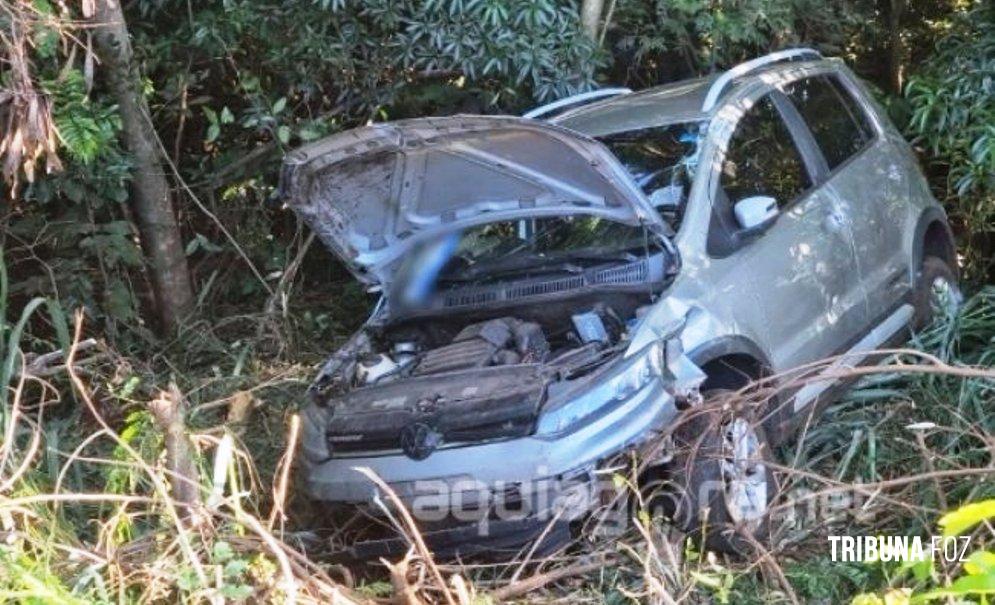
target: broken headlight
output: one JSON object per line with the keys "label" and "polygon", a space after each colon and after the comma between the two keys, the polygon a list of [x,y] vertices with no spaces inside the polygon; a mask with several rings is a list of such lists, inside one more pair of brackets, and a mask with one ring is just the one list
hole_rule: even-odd
{"label": "broken headlight", "polygon": [[548,435],[567,431],[591,416],[605,411],[626,400],[664,374],[665,354],[662,342],[655,341],[636,354],[621,360],[603,374],[593,377],[590,388],[562,403],[551,407],[540,416],[537,428],[537,435]]}

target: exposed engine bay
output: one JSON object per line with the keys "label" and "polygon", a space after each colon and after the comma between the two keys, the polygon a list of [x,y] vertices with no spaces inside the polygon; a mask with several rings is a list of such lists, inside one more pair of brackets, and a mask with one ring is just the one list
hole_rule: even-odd
{"label": "exposed engine bay", "polygon": [[549,345],[540,325],[510,317],[502,317],[482,322],[471,324],[464,328],[447,344],[419,353],[419,344],[417,340],[394,342],[393,355],[378,353],[366,356],[358,360],[356,379],[358,384],[367,385],[397,377],[410,368],[410,375],[417,376],[471,368],[544,362],[549,355]]}
{"label": "exposed engine bay", "polygon": [[[328,449],[333,457],[402,451],[417,460],[439,447],[530,435],[539,412],[553,390],[568,389],[571,382],[591,372],[620,354],[632,328],[652,300],[647,292],[577,297],[544,305],[535,304],[501,312],[477,310],[466,314],[414,319],[363,329],[326,364],[311,391],[316,402],[331,409],[330,422],[327,431]],[[428,451],[411,451],[404,443],[404,431],[418,425],[432,433],[417,440]]]}

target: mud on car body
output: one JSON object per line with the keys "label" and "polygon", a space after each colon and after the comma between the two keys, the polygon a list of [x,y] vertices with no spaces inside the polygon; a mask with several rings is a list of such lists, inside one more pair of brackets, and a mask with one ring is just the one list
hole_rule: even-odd
{"label": "mud on car body", "polygon": [[[319,370],[304,417],[305,486],[309,495],[334,507],[360,507],[376,515],[378,491],[355,467],[374,470],[423,519],[430,543],[445,552],[520,545],[541,535],[548,544],[564,538],[570,522],[596,503],[590,487],[607,461],[636,447],[657,442],[706,394],[837,354],[855,364],[927,316],[938,291],[956,297],[954,251],[945,217],[928,190],[907,145],[843,64],[800,48],[755,59],[720,75],[634,93],[590,94],[529,113],[529,118],[466,116],[418,119],[371,125],[332,136],[286,156],[281,195],[356,276],[382,297],[370,320]],[[716,454],[714,461],[689,461],[671,474],[691,499],[679,520],[689,530],[705,521],[758,534],[774,491],[768,468],[769,445],[827,402],[840,386],[827,377],[786,395],[763,420],[734,416],[697,430],[693,437]],[[732,533],[708,541],[715,548],[736,549]],[[399,545],[387,540],[366,544],[368,556]],[[518,515],[496,508],[516,504]]]}

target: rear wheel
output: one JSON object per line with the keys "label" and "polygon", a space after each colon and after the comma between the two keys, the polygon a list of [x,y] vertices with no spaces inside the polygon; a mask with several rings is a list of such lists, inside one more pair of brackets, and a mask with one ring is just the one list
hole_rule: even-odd
{"label": "rear wheel", "polygon": [[926,256],[923,261],[913,293],[914,316],[912,324],[915,329],[919,330],[927,326],[938,316],[953,316],[963,302],[963,296],[959,288],[955,274],[951,267],[943,260],[934,256]]}
{"label": "rear wheel", "polygon": [[[674,523],[708,549],[726,553],[745,554],[752,552],[755,544],[769,541],[769,508],[778,490],[771,462],[770,448],[762,424],[746,415],[705,413],[691,419],[675,431],[675,454],[672,464],[671,482],[676,492],[672,498],[675,510],[672,515]],[[713,399],[724,394],[712,392],[708,396]]]}

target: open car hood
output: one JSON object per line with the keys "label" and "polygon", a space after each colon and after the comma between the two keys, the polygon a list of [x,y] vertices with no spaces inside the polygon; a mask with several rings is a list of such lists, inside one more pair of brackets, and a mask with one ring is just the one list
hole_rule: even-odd
{"label": "open car hood", "polygon": [[456,116],[443,118],[423,118],[371,125],[335,134],[286,155],[280,185],[281,196],[363,283],[386,285],[397,260],[416,243],[458,229],[489,222],[586,213],[629,224],[643,224],[665,236],[669,230],[618,161],[601,143],[577,133],[548,123],[513,117]]}

